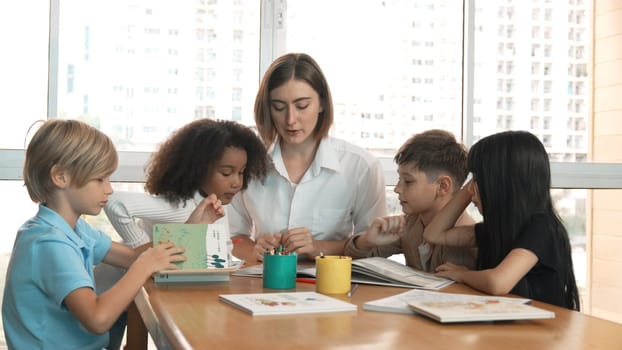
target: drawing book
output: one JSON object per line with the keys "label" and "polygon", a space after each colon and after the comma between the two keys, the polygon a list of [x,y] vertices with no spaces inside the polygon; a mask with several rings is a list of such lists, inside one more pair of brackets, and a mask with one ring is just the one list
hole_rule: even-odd
{"label": "drawing book", "polygon": [[356,311],[358,306],[347,302],[315,292],[284,292],[282,293],[262,293],[240,294],[223,294],[218,296],[220,300],[244,311],[254,316],[273,315],[306,314],[304,313],[323,313]]}
{"label": "drawing book", "polygon": [[499,297],[481,296],[445,293],[416,289],[415,289],[383,298],[369,301],[363,304],[363,310],[371,311],[410,314],[415,314],[415,311],[408,305],[412,301],[426,301],[449,300],[464,300],[467,296],[469,300],[489,300],[494,299],[499,301],[503,301],[526,304],[531,302],[531,299],[521,298]]}
{"label": "drawing book", "polygon": [[153,229],[153,243],[154,247],[159,244],[171,241],[177,246],[181,246],[185,248],[186,261],[176,263],[180,270],[166,270],[155,273],[155,282],[195,282],[228,281],[230,272],[234,271],[238,267],[231,262],[227,244],[229,238],[228,228],[221,224],[170,224],[154,224]]}
{"label": "drawing book", "polygon": [[500,321],[538,319],[547,319],[555,317],[554,312],[523,303],[514,301],[508,301],[507,298],[475,296],[471,295],[444,293],[439,293],[436,295],[431,295],[427,298],[420,298],[409,301],[408,305],[417,313],[428,317],[442,323],[469,322]]}
{"label": "drawing book", "polygon": [[371,258],[356,259],[352,260],[352,281],[357,283],[381,285],[409,288],[415,288],[437,290],[452,284],[452,280],[435,276],[429,273],[412,269],[412,268],[390,259],[379,257],[369,257]]}

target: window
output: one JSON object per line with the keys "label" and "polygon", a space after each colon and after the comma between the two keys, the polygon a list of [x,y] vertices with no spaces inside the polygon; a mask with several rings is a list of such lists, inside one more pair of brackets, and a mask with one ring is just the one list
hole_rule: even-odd
{"label": "window", "polygon": [[[239,122],[253,124],[252,109],[254,96],[242,96],[242,89],[256,90],[259,79],[259,1],[235,5],[230,2],[209,1],[206,6],[191,1],[180,4],[164,2],[156,4],[146,0],[140,0],[129,3],[121,1],[102,3],[94,0],[76,1],[63,0],[60,13],[58,62],[61,67],[65,65],[72,70],[58,70],[58,111],[54,113],[64,118],[81,118],[93,121],[115,139],[115,131],[130,120],[137,125],[157,119],[158,130],[172,130],[198,116],[225,118],[233,118],[231,102],[240,103]],[[161,141],[161,133],[155,132],[151,135],[147,131],[142,133],[142,140],[138,144],[124,137],[115,141],[120,151],[148,151]],[[88,39],[89,62],[73,53],[77,49],[86,50],[84,42],[75,41],[74,34],[84,27],[89,28]],[[112,95],[113,86],[122,86],[141,93],[129,96]],[[230,27],[222,26],[222,18],[232,18],[243,16],[245,20]],[[149,21],[143,21],[137,13],[149,13]],[[82,96],[82,106],[75,108],[76,96]],[[114,105],[117,113],[110,115],[108,105]],[[188,22],[188,13],[198,21]],[[106,38],[92,34],[106,32]],[[169,33],[174,33],[174,39],[165,39]],[[207,98],[210,106],[202,105]],[[146,104],[150,108],[135,108]],[[84,15],[97,12],[97,16]],[[116,50],[121,45],[125,50]],[[109,69],[112,64],[116,69]]]}
{"label": "window", "polygon": [[240,102],[242,99],[242,89],[240,88],[234,88],[232,92],[232,101],[236,102]]}
{"label": "window", "polygon": [[[379,125],[375,119],[360,119],[361,114],[375,114],[378,109],[395,110],[398,115],[411,115],[413,111],[421,111],[424,117],[415,121],[410,118],[397,123],[385,123],[384,135],[392,133],[398,135],[403,128],[410,134],[441,126],[459,136],[461,128],[461,99],[462,2],[446,2],[445,9],[438,6],[420,8],[412,12],[413,3],[409,1],[387,1],[383,2],[347,0],[337,1],[324,0],[310,1],[287,1],[284,34],[285,38],[283,52],[307,52],[314,57],[322,68],[330,85],[335,106],[335,114],[343,125],[354,125],[369,132],[356,135],[350,134],[347,127],[333,129],[332,135],[366,147],[366,137],[372,137]],[[371,151],[379,155],[393,152],[405,141],[398,137],[385,137]],[[335,55],[335,50],[346,52],[366,52],[353,60],[351,55]],[[342,16],[355,7],[358,15],[354,17]],[[368,69],[381,61],[383,69]],[[361,72],[365,72],[365,84],[354,83],[361,80]],[[315,25],[316,18],[322,18],[322,26]],[[427,30],[432,25],[445,30]],[[371,96],[385,96],[381,102]],[[421,28],[413,28],[413,23],[421,24]],[[325,11],[325,6],[330,6],[333,10]],[[434,42],[434,45],[425,45],[426,42]],[[432,117],[432,109],[435,115],[444,117]]]}
{"label": "window", "polygon": [[236,121],[240,121],[242,118],[242,108],[240,107],[234,107],[233,106],[231,116],[232,114],[232,120]]}
{"label": "window", "polygon": [[550,8],[545,8],[544,13],[544,20],[548,22],[552,21],[553,14],[553,10]]}
{"label": "window", "polygon": [[233,33],[233,42],[237,44],[241,44],[243,40],[243,38],[244,32],[241,30],[234,30]]}

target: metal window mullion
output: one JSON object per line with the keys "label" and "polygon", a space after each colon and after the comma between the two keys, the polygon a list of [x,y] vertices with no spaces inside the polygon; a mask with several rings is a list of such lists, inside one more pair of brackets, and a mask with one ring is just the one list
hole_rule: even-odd
{"label": "metal window mullion", "polygon": [[47,118],[56,118],[58,115],[58,91],[59,45],[59,31],[60,9],[60,0],[50,0],[49,27],[49,37],[48,41],[49,45],[48,52],[48,83]]}
{"label": "metal window mullion", "polygon": [[475,26],[474,22],[475,12],[475,0],[463,0],[463,63],[462,67],[463,73],[463,95],[462,136],[462,142],[469,147],[473,144],[474,140],[473,131],[474,118],[473,114],[474,96],[474,48]]}
{"label": "metal window mullion", "polygon": [[260,35],[259,79],[261,79],[268,66],[279,56],[285,53],[286,42],[285,41],[287,0],[261,0]]}

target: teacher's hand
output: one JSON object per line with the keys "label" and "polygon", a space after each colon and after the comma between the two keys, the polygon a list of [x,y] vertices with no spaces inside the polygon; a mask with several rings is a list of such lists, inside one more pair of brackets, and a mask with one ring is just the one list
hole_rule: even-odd
{"label": "teacher's hand", "polygon": [[299,255],[306,255],[310,257],[314,257],[320,254],[319,252],[312,235],[309,229],[305,227],[299,227],[295,228],[289,229],[282,235],[281,242],[287,251],[291,252],[295,252]]}
{"label": "teacher's hand", "polygon": [[255,247],[255,251],[256,257],[258,261],[263,261],[263,257],[266,252],[272,249],[277,249],[281,244],[281,240],[282,236],[279,232],[274,234],[264,234],[260,235],[256,241]]}

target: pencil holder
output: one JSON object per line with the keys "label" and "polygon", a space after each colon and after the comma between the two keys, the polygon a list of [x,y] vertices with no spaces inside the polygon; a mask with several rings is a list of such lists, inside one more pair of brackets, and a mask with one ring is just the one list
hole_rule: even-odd
{"label": "pencil holder", "polygon": [[322,256],[315,259],[316,267],[316,291],[323,294],[345,294],[351,289],[351,267],[352,259],[348,256]]}
{"label": "pencil holder", "polygon": [[291,255],[276,255],[264,254],[263,271],[263,288],[280,289],[288,289],[295,288],[296,280],[297,256],[293,254]]}

